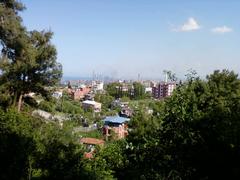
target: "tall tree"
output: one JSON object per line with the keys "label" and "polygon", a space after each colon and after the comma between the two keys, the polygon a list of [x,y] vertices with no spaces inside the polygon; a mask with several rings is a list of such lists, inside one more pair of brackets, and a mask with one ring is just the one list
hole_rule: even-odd
{"label": "tall tree", "polygon": [[22,24],[21,18],[18,14],[18,12],[23,10],[24,6],[16,0],[9,0],[7,1],[2,1],[0,5],[0,39],[2,51],[0,61],[1,76],[0,77],[1,86],[5,89],[5,94],[9,95],[11,102],[8,104],[16,105],[18,100],[18,110],[20,110],[22,102],[22,96],[27,93],[32,92],[39,93],[46,96],[47,92],[46,87],[53,85],[60,80],[62,73],[62,68],[60,64],[56,62],[56,49],[50,42],[53,32],[37,31],[27,31],[25,27]]}
{"label": "tall tree", "polygon": [[138,82],[134,82],[133,85],[133,90],[134,92],[133,99],[140,100],[138,99],[143,99],[145,96],[145,90],[144,86],[140,83]]}
{"label": "tall tree", "polygon": [[[16,48],[22,46],[21,44],[22,34],[24,34],[25,30],[25,29],[21,24],[22,20],[20,16],[19,17],[18,12],[23,10],[24,8],[23,4],[20,3],[16,1],[8,0],[5,1],[1,0],[0,9],[0,31],[1,55],[0,57],[1,61],[0,66],[1,70],[1,76],[0,80],[1,84],[1,91],[3,95],[3,97],[9,97],[5,100],[9,100],[10,92],[11,91],[9,88],[5,88],[12,82],[6,82],[8,81],[2,74],[4,74],[4,68],[7,69],[7,65],[9,66],[7,62],[11,59],[13,62],[20,53],[19,50],[21,48]],[[14,103],[9,101],[7,103],[8,104]],[[1,103],[3,103],[2,100]]]}
{"label": "tall tree", "polygon": [[176,74],[169,70],[163,70],[163,74],[166,76],[165,79],[166,77],[165,81],[171,80],[169,81],[173,82],[176,82],[177,80]]}

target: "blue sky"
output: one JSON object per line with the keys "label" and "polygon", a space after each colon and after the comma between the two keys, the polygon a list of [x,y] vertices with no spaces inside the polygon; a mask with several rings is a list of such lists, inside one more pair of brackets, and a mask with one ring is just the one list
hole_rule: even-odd
{"label": "blue sky", "polygon": [[49,1],[45,0],[38,1],[28,0],[21,0],[28,8],[21,14],[24,20],[24,23],[30,30],[35,29],[40,30],[44,29],[53,31],[54,35],[53,42],[56,46],[58,51],[58,61],[62,63],[65,76],[92,76],[93,72],[118,78],[137,78],[138,72],[142,77],[149,78],[163,78],[163,69],[171,70],[176,73],[178,77],[183,77],[187,70],[191,68],[197,71],[199,75],[204,76],[216,69],[222,69],[226,68],[234,71],[240,74],[240,1],[236,0],[156,0],[63,0],[53,0]]}

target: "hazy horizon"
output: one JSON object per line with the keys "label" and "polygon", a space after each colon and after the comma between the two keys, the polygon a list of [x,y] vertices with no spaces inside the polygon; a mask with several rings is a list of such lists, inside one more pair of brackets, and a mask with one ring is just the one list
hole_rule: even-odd
{"label": "hazy horizon", "polygon": [[221,1],[216,0],[206,1],[189,1],[185,0],[181,1],[175,0],[166,1],[148,0],[130,1],[126,0],[118,1],[103,0],[81,1],[83,0],[75,1],[71,0],[67,1],[47,0],[38,1],[22,0],[27,8],[22,14],[24,24],[30,29],[45,30],[52,30],[54,33],[53,43],[56,45],[58,53],[58,60],[63,66],[64,76],[81,77],[92,77],[93,72],[106,76],[117,78],[121,78],[136,79],[139,73],[142,78],[152,78],[163,79],[163,70],[170,70],[175,73],[178,77],[183,78],[189,68],[197,71],[199,75],[203,77],[217,69],[228,69],[240,74],[240,57],[239,53],[240,31],[240,25],[237,18],[240,13],[240,1],[231,0],[227,1]]}

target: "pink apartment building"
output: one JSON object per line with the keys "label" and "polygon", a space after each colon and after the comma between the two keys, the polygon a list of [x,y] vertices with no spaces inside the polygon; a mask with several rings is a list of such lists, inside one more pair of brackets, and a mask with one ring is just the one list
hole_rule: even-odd
{"label": "pink apartment building", "polygon": [[155,99],[159,99],[170,96],[172,95],[173,91],[176,87],[176,83],[174,82],[172,82],[168,83],[165,82],[157,84],[155,87],[152,87],[152,94]]}

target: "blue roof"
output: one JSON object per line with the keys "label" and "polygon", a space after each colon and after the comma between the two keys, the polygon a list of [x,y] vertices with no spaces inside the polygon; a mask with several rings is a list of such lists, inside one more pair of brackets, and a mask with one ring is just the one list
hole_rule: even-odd
{"label": "blue roof", "polygon": [[107,117],[103,120],[106,124],[106,122],[115,123],[121,124],[127,121],[130,121],[130,119],[128,118],[117,116],[111,116]]}

